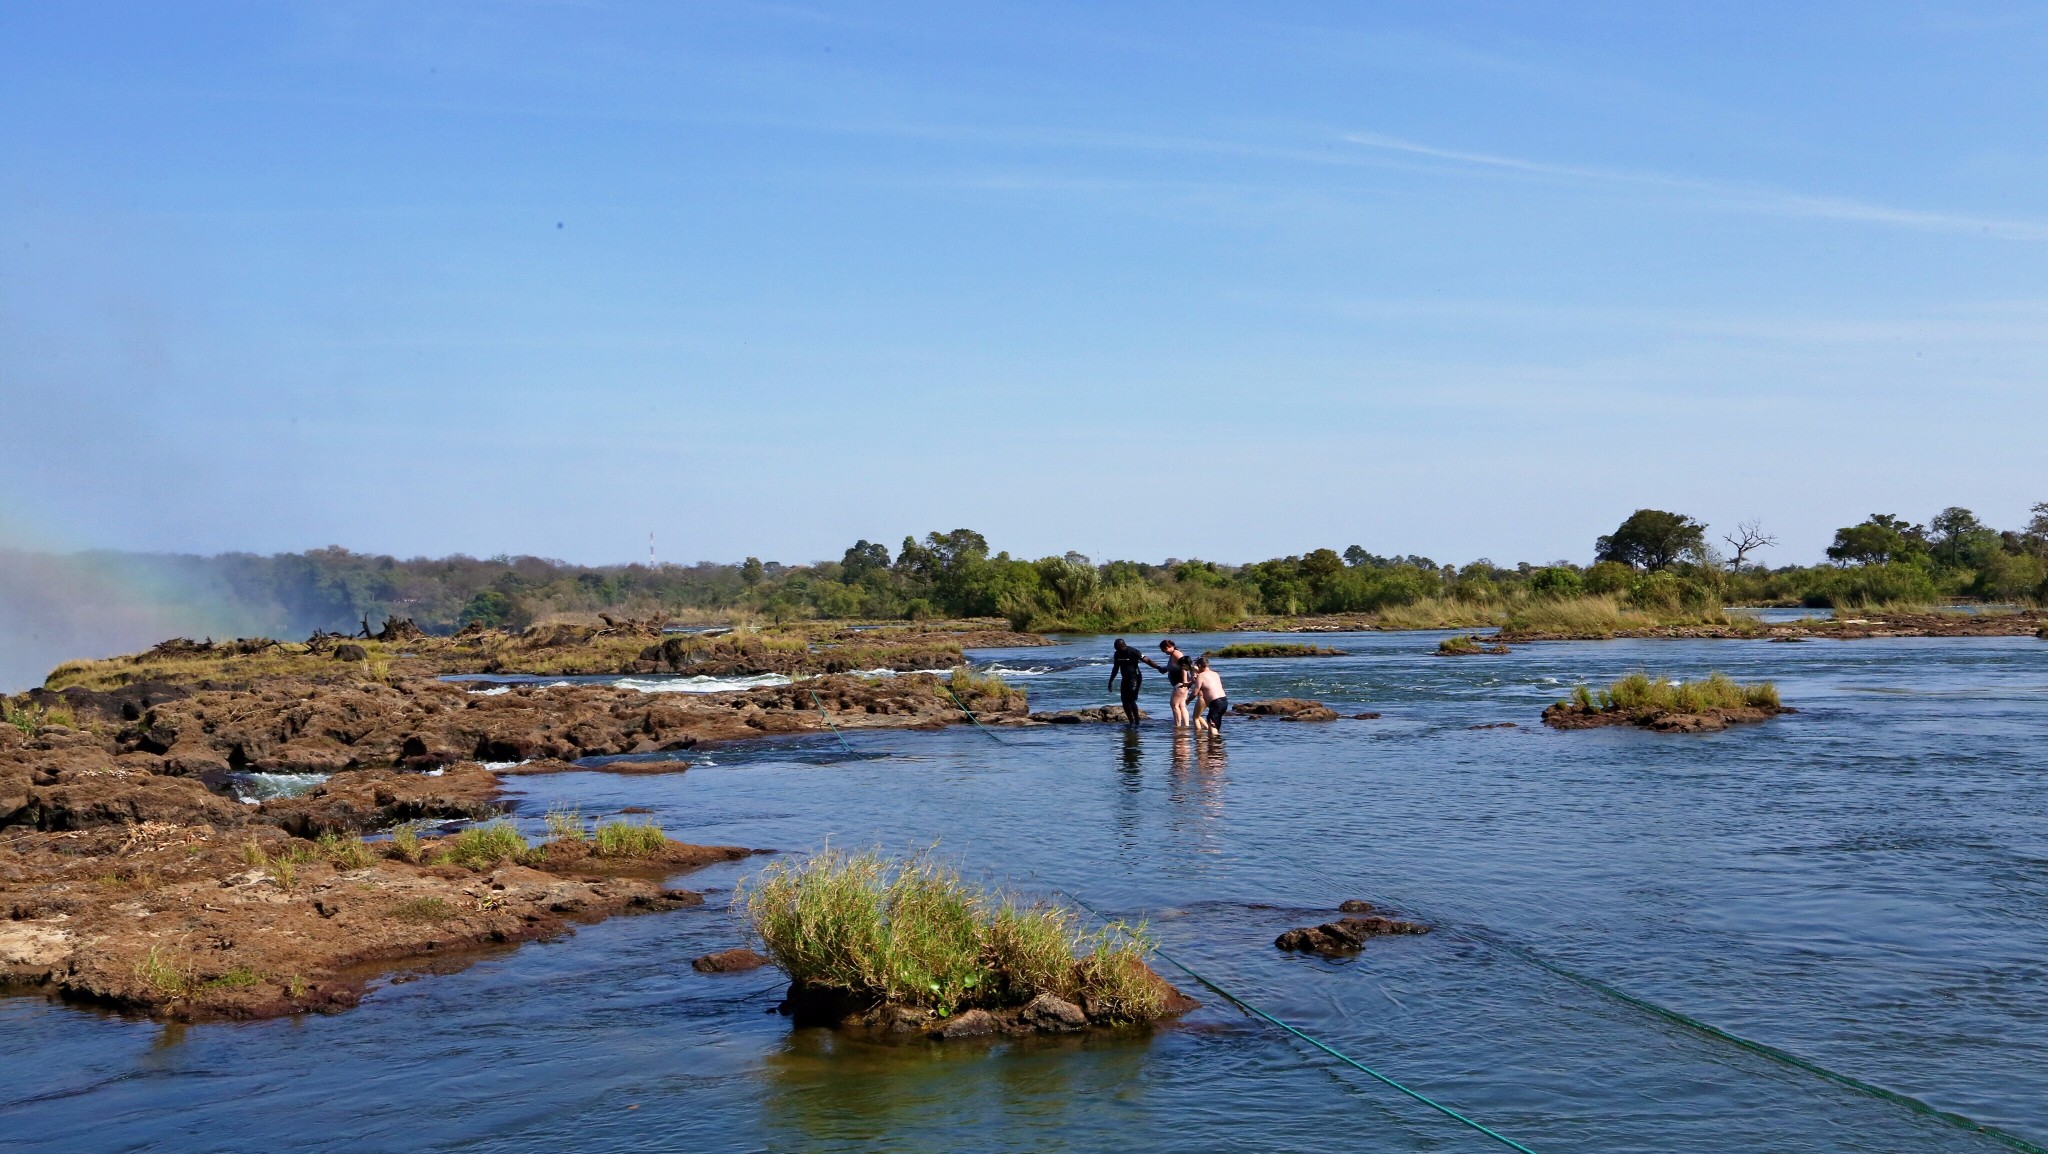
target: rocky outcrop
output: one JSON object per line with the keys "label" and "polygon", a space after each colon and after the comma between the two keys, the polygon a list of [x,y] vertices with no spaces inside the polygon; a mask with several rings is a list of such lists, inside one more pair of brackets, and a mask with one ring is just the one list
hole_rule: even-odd
{"label": "rocky outcrop", "polygon": [[692,961],[692,969],[702,973],[731,973],[748,971],[770,964],[771,960],[763,954],[748,948],[735,948],[701,955]]}
{"label": "rocky outcrop", "polygon": [[[1027,720],[1032,723],[1059,725],[1078,724],[1125,723],[1127,718],[1121,706],[1115,705],[1029,713]],[[1139,720],[1147,720],[1152,716],[1142,709],[1138,710]]]}
{"label": "rocky outcrop", "polygon": [[[845,991],[792,983],[780,1010],[801,1026],[828,1026],[851,1032],[878,1035],[924,1036],[944,1040],[1041,1033],[1074,1033],[1086,1030],[1127,1026],[1133,1023],[1113,1007],[1089,1005],[1086,996],[1079,1005],[1048,992],[1039,993],[1024,1004],[1001,1007],[972,1007],[944,1017],[919,1008],[889,1003],[875,1004],[849,995]],[[1160,996],[1161,1018],[1177,1017],[1201,1006],[1148,968],[1146,972]]]}
{"label": "rocky outcrop", "polygon": [[1708,708],[1693,712],[1658,710],[1603,709],[1560,701],[1546,708],[1541,715],[1543,725],[1562,730],[1580,730],[1613,726],[1634,726],[1667,733],[1695,733],[1720,731],[1732,725],[1763,722],[1781,714],[1797,713],[1796,709],[1783,706],[1747,706],[1736,708]]}
{"label": "rocky outcrop", "polygon": [[1230,707],[1233,714],[1249,718],[1302,722],[1317,722],[1337,720],[1341,716],[1321,702],[1303,699],[1284,698],[1270,700],[1246,702]]}

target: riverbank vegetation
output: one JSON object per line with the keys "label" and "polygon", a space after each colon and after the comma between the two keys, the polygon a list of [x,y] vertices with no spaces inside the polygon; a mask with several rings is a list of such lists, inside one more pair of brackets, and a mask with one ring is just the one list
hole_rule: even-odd
{"label": "riverbank vegetation", "polygon": [[1639,509],[1593,543],[1593,563],[1499,564],[1485,558],[1455,566],[1417,555],[1381,556],[1353,544],[1238,565],[1195,559],[1098,561],[1074,552],[1032,560],[993,550],[984,535],[966,528],[905,539],[898,549],[861,539],[836,559],[795,566],[751,557],[734,564],[582,566],[532,557],[409,559],[354,553],[338,547],[269,557],[233,554],[210,558],[91,554],[76,559],[170,598],[212,607],[209,619],[234,620],[250,635],[299,636],[317,629],[355,634],[391,615],[442,635],[469,625],[517,630],[554,621],[594,622],[600,613],[683,623],[1006,618],[1014,629],[1042,632],[1186,632],[1226,628],[1263,616],[1344,615],[1377,617],[1386,627],[1471,628],[1508,624],[1539,631],[1610,631],[1652,624],[1715,623],[1723,605],[1919,608],[1957,601],[2028,604],[2048,600],[2048,502],[2021,529],[1995,530],[1958,506],[1942,510],[1922,525],[1887,512],[1838,530],[1824,564],[1770,568],[1757,562],[1776,542],[1753,520],[1723,534],[1679,512]]}
{"label": "riverbank vegetation", "polygon": [[1117,923],[1090,934],[1081,931],[1072,912],[1054,905],[1023,905],[964,882],[956,873],[926,857],[894,862],[872,853],[851,855],[827,850],[798,863],[773,865],[745,889],[742,899],[749,920],[774,960],[799,987],[838,992],[875,1005],[903,1006],[945,1016],[972,1008],[999,1009],[1020,1006],[1045,993],[1089,1009],[1089,1016],[1131,1021],[1152,1020],[1165,1012],[1164,989],[1143,961],[1150,945],[1143,929]]}
{"label": "riverbank vegetation", "polygon": [[1345,656],[1346,651],[1330,647],[1293,643],[1234,643],[1204,654],[1208,657],[1218,659],[1274,658]]}

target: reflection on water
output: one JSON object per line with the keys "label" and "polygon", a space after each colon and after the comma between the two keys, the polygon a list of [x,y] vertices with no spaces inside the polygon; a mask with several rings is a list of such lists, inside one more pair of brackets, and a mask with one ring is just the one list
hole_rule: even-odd
{"label": "reflection on water", "polygon": [[[829,736],[721,748],[683,775],[570,773],[513,782],[525,816],[562,803],[596,814],[644,804],[675,837],[800,852],[822,845],[932,846],[971,875],[1030,894],[1068,886],[1111,917],[1146,920],[1174,954],[1289,1021],[1542,1151],[1995,1151],[1996,1144],[1681,1029],[1563,981],[1490,942],[1508,942],[1720,1026],[2043,1142],[2048,1132],[2048,720],[2048,646],[2033,639],[1558,643],[1457,662],[1430,656],[1441,634],[1365,634],[1326,639],[1351,657],[1232,662],[1233,698],[1307,697],[1382,719],[1306,724],[1231,720],[1226,737],[1172,730],[1157,685],[1154,723],[1011,729],[1000,745],[973,731],[856,733],[852,755]],[[611,921],[378,992],[345,1015],[169,1030],[20,997],[0,998],[0,1065],[34,1054],[33,1077],[0,1078],[0,1131],[20,1150],[178,1149],[979,1150],[1483,1149],[1483,1142],[1235,1011],[1221,999],[1157,1032],[1082,1039],[884,1044],[789,1029],[775,972],[699,976],[687,960],[745,939],[724,901],[757,859],[691,874],[705,908]],[[1553,733],[1533,723],[1543,706],[1582,682],[1634,671],[1774,680],[1799,714],[1719,734]],[[1271,940],[1356,896],[1435,923],[1435,934],[1376,941],[1344,963],[1280,953]],[[1034,709],[1103,705],[1103,642],[976,655],[1046,671],[1029,682]]]}

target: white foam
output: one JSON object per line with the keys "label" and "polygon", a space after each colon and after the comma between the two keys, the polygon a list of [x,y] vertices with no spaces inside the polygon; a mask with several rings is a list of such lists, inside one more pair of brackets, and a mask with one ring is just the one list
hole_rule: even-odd
{"label": "white foam", "polygon": [[482,696],[496,696],[510,693],[512,687],[508,685],[500,685],[485,689],[475,689],[467,690],[470,694]]}
{"label": "white foam", "polygon": [[308,773],[295,774],[250,772],[235,775],[231,780],[236,799],[246,804],[259,804],[265,800],[300,796],[314,787],[328,780],[328,774]]}
{"label": "white foam", "polygon": [[[480,762],[483,768],[493,771],[502,771],[526,764],[527,760],[512,761]],[[434,770],[432,774],[438,774],[440,770]]]}
{"label": "white foam", "polygon": [[672,693],[703,694],[725,692],[791,684],[791,678],[778,674],[761,674],[744,677],[722,678],[703,676],[658,679],[644,678],[623,678],[613,684],[619,688],[636,690],[645,693]]}
{"label": "white foam", "polygon": [[1054,671],[1048,668],[1010,667],[997,663],[978,671],[997,675],[1006,678],[1021,678],[1043,676]]}

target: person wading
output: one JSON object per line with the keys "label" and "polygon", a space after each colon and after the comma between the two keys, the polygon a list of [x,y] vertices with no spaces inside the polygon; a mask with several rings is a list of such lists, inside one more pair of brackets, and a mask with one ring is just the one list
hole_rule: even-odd
{"label": "person wading", "polygon": [[[1196,728],[1220,733],[1222,721],[1228,705],[1227,694],[1219,672],[1211,668],[1206,656],[1194,661],[1195,678],[1194,691],[1200,702],[1192,705]],[[1206,721],[1201,715],[1206,707]]]}
{"label": "person wading", "polygon": [[1169,639],[1161,641],[1160,648],[1167,654],[1168,660],[1164,669],[1171,687],[1170,702],[1175,728],[1183,728],[1191,723],[1193,714],[1191,699],[1194,677],[1193,660],[1181,651],[1176,642]]}
{"label": "person wading", "polygon": [[1127,725],[1138,725],[1140,718],[1137,702],[1142,680],[1141,663],[1160,669],[1159,665],[1123,639],[1119,638],[1114,641],[1112,667],[1108,683],[1115,686],[1121,679],[1120,692]]}

